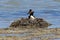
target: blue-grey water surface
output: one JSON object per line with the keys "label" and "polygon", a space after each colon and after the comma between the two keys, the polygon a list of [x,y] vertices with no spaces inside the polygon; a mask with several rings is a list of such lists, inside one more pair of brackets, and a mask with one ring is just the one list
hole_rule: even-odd
{"label": "blue-grey water surface", "polygon": [[10,23],[17,19],[24,17],[24,18],[29,16],[27,14],[27,13],[29,9],[31,9],[35,12],[34,15],[35,17],[42,18],[49,22],[50,23],[54,25],[48,27],[51,28],[60,28],[60,1],[58,0],[0,0],[0,28],[6,28],[10,26],[8,25],[12,24]]}

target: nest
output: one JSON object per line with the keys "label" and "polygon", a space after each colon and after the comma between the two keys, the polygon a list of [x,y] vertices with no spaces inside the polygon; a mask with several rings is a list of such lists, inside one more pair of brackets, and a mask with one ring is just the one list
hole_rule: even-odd
{"label": "nest", "polygon": [[41,28],[45,28],[51,25],[51,24],[46,21],[45,20],[41,18],[37,18],[33,20],[26,18],[22,18],[19,20],[15,21],[11,23],[10,27],[14,27],[14,28],[18,27],[22,28],[20,27],[25,28],[35,28],[33,27],[37,28],[37,27]]}

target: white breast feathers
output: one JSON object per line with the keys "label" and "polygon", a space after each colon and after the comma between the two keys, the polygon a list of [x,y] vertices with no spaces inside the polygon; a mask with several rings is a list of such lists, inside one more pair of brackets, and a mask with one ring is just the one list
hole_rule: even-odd
{"label": "white breast feathers", "polygon": [[31,15],[30,18],[32,20],[36,19],[35,18],[35,17]]}

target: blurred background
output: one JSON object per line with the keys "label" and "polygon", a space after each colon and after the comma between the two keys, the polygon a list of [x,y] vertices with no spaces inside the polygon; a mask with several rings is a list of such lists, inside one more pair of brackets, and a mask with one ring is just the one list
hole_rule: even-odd
{"label": "blurred background", "polygon": [[52,24],[54,25],[47,27],[50,28],[60,28],[60,0],[0,0],[0,28],[5,28],[9,27],[9,26],[14,20],[19,19],[23,17],[26,18],[24,17],[28,17],[27,12],[30,10],[28,9],[32,9],[34,12],[34,16],[40,18],[42,18]]}

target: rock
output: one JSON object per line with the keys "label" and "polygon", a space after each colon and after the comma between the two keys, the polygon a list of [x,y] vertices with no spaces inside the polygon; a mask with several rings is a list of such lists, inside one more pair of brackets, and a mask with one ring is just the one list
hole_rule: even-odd
{"label": "rock", "polygon": [[45,28],[49,26],[50,26],[52,25],[43,19],[41,18],[36,18],[35,20],[31,20],[27,18],[22,18],[19,20],[15,21],[11,23],[10,27],[15,27],[13,28],[18,27],[22,28],[20,27],[27,28],[29,27],[30,29],[32,27],[33,28],[34,27]]}

